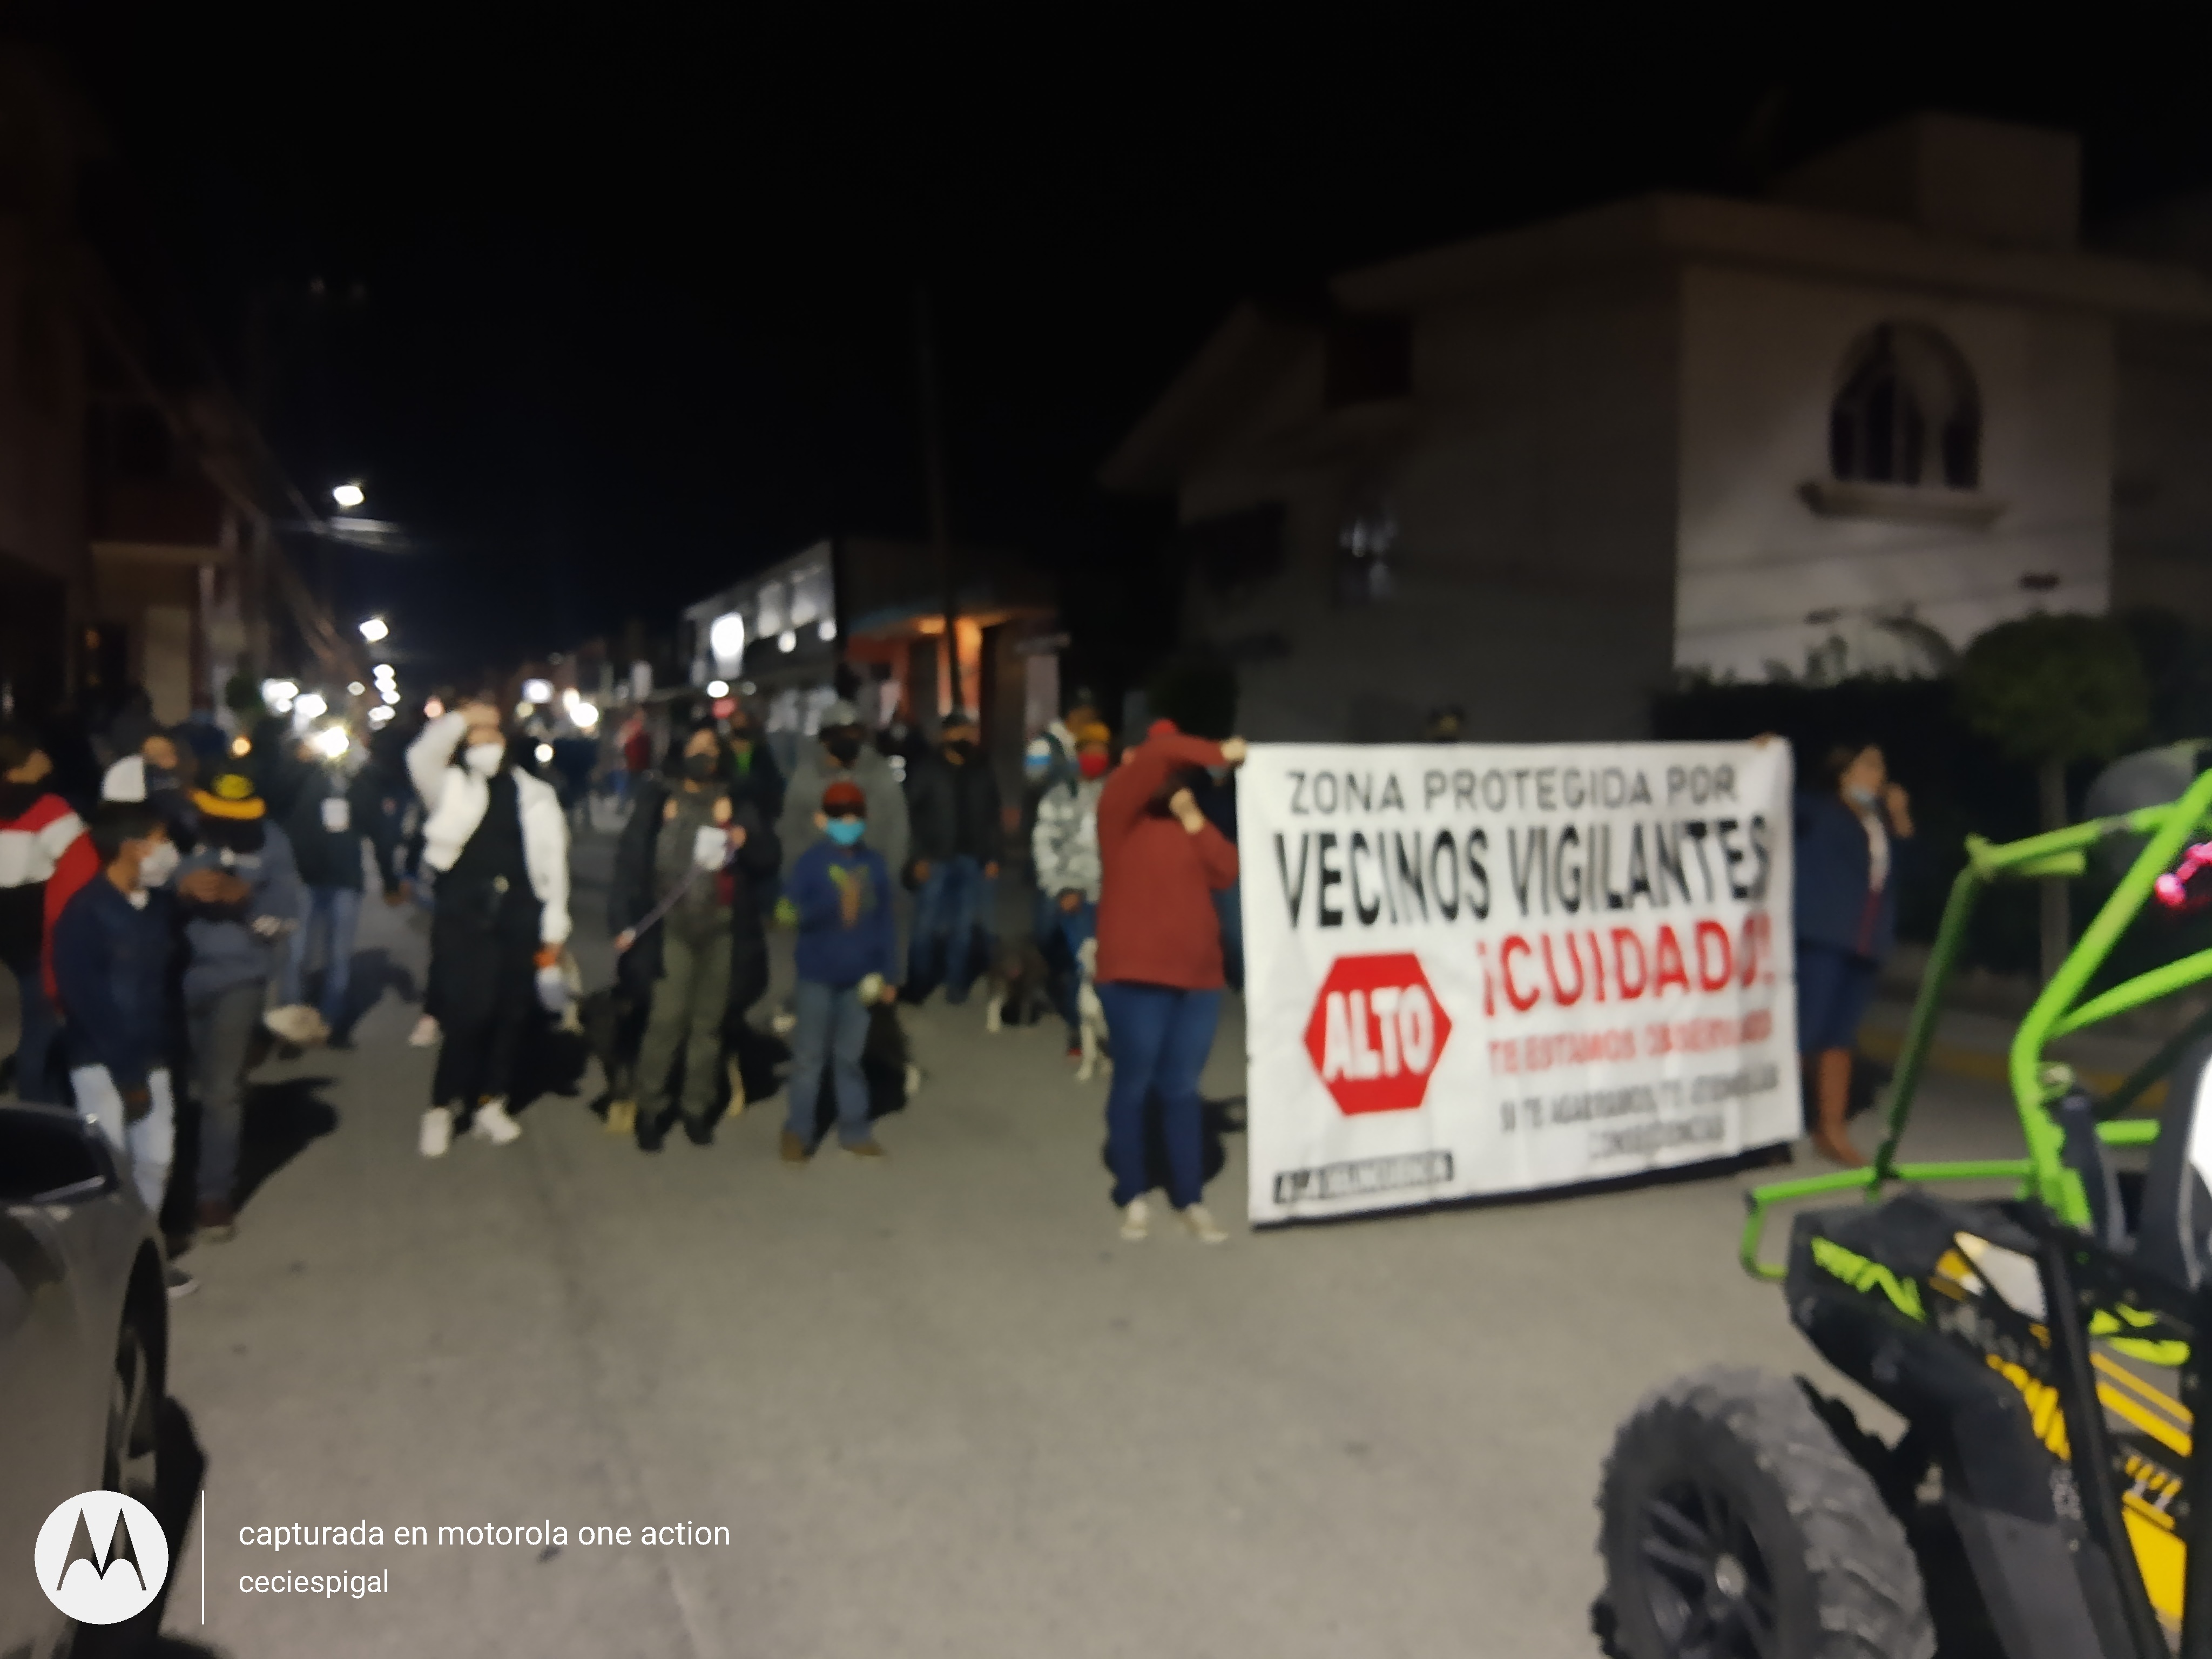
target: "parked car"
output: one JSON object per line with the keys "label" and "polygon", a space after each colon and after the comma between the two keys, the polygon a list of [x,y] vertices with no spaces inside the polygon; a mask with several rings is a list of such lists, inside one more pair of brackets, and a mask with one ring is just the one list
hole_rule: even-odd
{"label": "parked car", "polygon": [[59,1108],[0,1103],[0,1643],[6,1659],[132,1654],[151,1648],[167,1589],[138,1616],[119,1626],[74,1627],[40,1589],[32,1566],[34,1541],[48,1514],[72,1495],[101,1487],[135,1497],[159,1516],[170,1541],[173,1583],[202,1468],[187,1420],[166,1395],[169,1326],[159,1229],[99,1132]]}

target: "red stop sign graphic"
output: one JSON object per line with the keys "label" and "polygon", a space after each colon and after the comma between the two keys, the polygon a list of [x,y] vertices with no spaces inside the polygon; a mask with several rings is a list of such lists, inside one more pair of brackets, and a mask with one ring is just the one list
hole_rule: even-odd
{"label": "red stop sign graphic", "polygon": [[1408,952],[1340,957],[1334,962],[1319,990],[1305,1034],[1305,1044],[1317,1072],[1344,1115],[1419,1109],[1452,1025],[1434,994],[1417,956]]}

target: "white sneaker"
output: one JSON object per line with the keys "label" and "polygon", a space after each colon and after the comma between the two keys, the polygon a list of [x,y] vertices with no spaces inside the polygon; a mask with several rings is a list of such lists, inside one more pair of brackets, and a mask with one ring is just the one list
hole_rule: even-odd
{"label": "white sneaker", "polygon": [[448,1108],[434,1107],[425,1110],[421,1121],[419,1149],[422,1157],[434,1158],[445,1155],[451,1144],[453,1114]]}
{"label": "white sneaker", "polygon": [[471,1126],[471,1134],[495,1145],[507,1145],[520,1138],[522,1133],[521,1127],[507,1114],[502,1099],[492,1099],[480,1103],[474,1115]]}
{"label": "white sneaker", "polygon": [[410,1046],[419,1048],[428,1048],[437,1045],[441,1035],[440,1024],[435,1018],[426,1013],[419,1018],[408,1039]]}
{"label": "white sneaker", "polygon": [[1142,1241],[1148,1236],[1150,1212],[1147,1200],[1140,1195],[1124,1207],[1120,1231],[1122,1239],[1132,1242]]}
{"label": "white sneaker", "polygon": [[1214,1220],[1202,1205],[1194,1203],[1182,1209],[1179,1213],[1185,1225],[1197,1240],[1204,1244],[1215,1245],[1226,1242],[1229,1236]]}

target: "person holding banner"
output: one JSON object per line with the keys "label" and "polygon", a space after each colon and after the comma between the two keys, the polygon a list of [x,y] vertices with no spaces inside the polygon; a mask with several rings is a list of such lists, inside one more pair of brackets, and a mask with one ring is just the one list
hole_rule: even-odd
{"label": "person holding banner", "polygon": [[1237,850],[1200,811],[1189,782],[1205,769],[1235,767],[1245,759],[1245,743],[1234,736],[1218,744],[1185,734],[1164,719],[1130,751],[1099,794],[1097,821],[1102,878],[1097,922],[1097,981],[1113,1048],[1114,1077],[1107,1108],[1109,1157],[1124,1239],[1142,1240],[1149,1231],[1146,1117],[1149,1097],[1157,1091],[1162,1103],[1170,1202],[1200,1242],[1217,1244],[1227,1237],[1202,1205],[1200,1073],[1212,1047],[1224,983],[1221,933],[1212,895],[1238,879]]}
{"label": "person holding banner", "polygon": [[1858,1028],[1873,995],[1881,963],[1895,943],[1898,868],[1909,855],[1914,831],[1906,791],[1888,779],[1883,750],[1871,743],[1854,743],[1831,750],[1823,769],[1825,788],[1799,797],[1795,814],[1796,878],[1794,900],[1799,1043],[1808,1095],[1815,1105],[1812,1141],[1820,1153],[1847,1168],[1865,1164],[1846,1133],[1853,1049]]}

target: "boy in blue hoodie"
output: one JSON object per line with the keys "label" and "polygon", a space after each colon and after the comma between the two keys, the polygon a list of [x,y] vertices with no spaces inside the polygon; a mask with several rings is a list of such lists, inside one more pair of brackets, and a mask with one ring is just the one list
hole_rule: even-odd
{"label": "boy in blue hoodie", "polygon": [[871,1133],[867,1091],[860,1061],[867,1036],[869,1002],[895,1000],[897,952],[889,872],[883,855],[866,845],[866,797],[859,785],[841,780],[825,789],[815,821],[824,836],[797,858],[785,883],[785,893],[798,915],[793,1067],[787,1085],[787,1120],[781,1138],[781,1155],[786,1164],[804,1164],[814,1149],[816,1109],[825,1060],[833,1065],[840,1144],[848,1153],[869,1158],[885,1155]]}
{"label": "boy in blue hoodie", "polygon": [[64,1022],[62,1031],[78,1112],[128,1158],[134,1183],[149,1210],[159,1214],[173,1153],[174,1105],[166,1058],[167,980],[173,926],[167,894],[159,890],[176,866],[177,854],[155,810],[142,801],[104,804],[89,825],[89,836],[104,870],[69,899],[53,925],[51,955]]}

